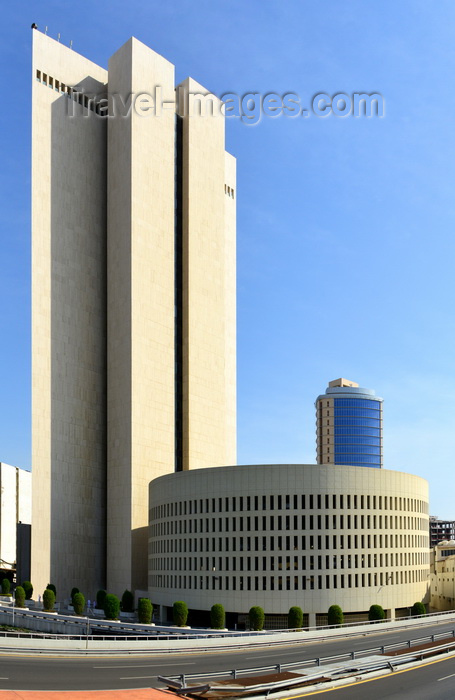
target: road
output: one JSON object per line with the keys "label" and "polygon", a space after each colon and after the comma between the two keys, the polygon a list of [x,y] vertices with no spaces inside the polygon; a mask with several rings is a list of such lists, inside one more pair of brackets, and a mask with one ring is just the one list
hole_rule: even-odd
{"label": "road", "polygon": [[435,633],[450,632],[455,628],[455,624],[446,622],[437,625],[433,623],[418,628],[351,638],[312,643],[302,643],[287,647],[221,652],[190,654],[180,652],[173,654],[111,658],[102,657],[56,658],[49,655],[29,656],[4,654],[0,655],[0,690],[89,690],[161,687],[157,680],[157,675],[173,675],[181,673],[197,673],[236,668],[252,668],[264,665],[298,661],[319,656],[327,656],[354,650],[359,651],[380,645],[401,641]]}
{"label": "road", "polygon": [[441,660],[429,662],[423,666],[403,671],[398,671],[382,677],[353,684],[332,690],[318,691],[302,696],[302,698],[312,698],[316,696],[325,697],[329,700],[374,700],[452,700],[455,696],[455,657],[449,657]]}

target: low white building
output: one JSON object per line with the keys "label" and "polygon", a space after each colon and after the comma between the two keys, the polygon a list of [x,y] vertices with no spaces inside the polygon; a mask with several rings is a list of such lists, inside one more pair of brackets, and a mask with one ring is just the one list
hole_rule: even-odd
{"label": "low white building", "polygon": [[427,602],[429,593],[428,483],[417,476],[383,469],[332,465],[248,465],[191,470],[159,477],[150,486],[149,593],[153,603],[160,606],[162,616],[170,618],[173,601],[182,600],[200,617],[215,603],[222,603],[229,615],[229,624],[242,621],[251,606],[260,605],[266,611],[266,624],[286,626],[287,611],[295,604],[302,608],[310,625],[326,623],[327,610],[332,603],[340,605],[348,621],[365,620],[371,604],[380,604],[391,616],[407,614],[415,601]]}
{"label": "low white building", "polygon": [[431,586],[430,609],[437,611],[451,610],[455,609],[455,540],[445,540],[438,544],[434,549],[432,554],[431,569]]}
{"label": "low white building", "polygon": [[5,463],[0,463],[0,571],[15,571],[17,556],[17,523],[31,524],[31,472]]}

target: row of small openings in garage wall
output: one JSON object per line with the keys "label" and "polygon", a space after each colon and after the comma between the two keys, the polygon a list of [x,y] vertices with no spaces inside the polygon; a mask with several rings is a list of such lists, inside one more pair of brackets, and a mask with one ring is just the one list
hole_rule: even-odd
{"label": "row of small openings in garage wall", "polygon": [[150,543],[150,550],[151,554],[162,553],[192,553],[212,551],[217,552],[242,551],[266,552],[295,551],[310,552],[315,549],[318,551],[372,549],[387,549],[407,547],[411,549],[428,548],[428,534],[378,534],[372,535],[317,535],[271,536],[223,537],[175,538],[171,535],[165,539],[152,539]]}
{"label": "row of small openings in garage wall", "polygon": [[310,530],[357,530],[388,530],[394,528],[398,530],[415,530],[428,531],[428,525],[426,519],[414,516],[383,515],[317,515],[256,516],[252,517],[248,516],[217,518],[201,518],[170,520],[151,524],[151,530],[152,536],[161,536],[178,534],[219,533],[251,531],[258,532],[260,528],[264,531],[285,530],[305,531]]}
{"label": "row of small openings in garage wall", "polygon": [[418,499],[406,497],[347,494],[310,494],[274,495],[237,496],[188,500],[154,506],[150,511],[151,519],[156,519],[195,514],[244,511],[273,510],[339,509],[396,510],[428,514],[428,503]]}
{"label": "row of small openings in garage wall", "polygon": [[[36,80],[42,84],[74,101],[83,107],[90,110],[98,115],[103,116],[106,108],[106,98],[97,101],[94,97],[90,97],[82,92],[78,89],[68,85],[61,81],[53,77],[49,76],[45,73],[38,70],[36,72]],[[104,113],[100,113],[102,109]]]}
{"label": "row of small openings in garage wall", "polygon": [[239,571],[260,572],[271,572],[284,570],[321,571],[352,569],[356,570],[394,567],[417,567],[429,564],[429,552],[403,552],[388,553],[327,555],[278,555],[274,554],[265,556],[201,556],[153,557],[150,562],[152,571],[208,571],[217,567],[220,572]]}
{"label": "row of small openings in garage wall", "polygon": [[350,589],[394,585],[419,583],[428,579],[428,570],[420,570],[388,572],[379,572],[364,574],[353,574],[305,576],[236,576],[192,575],[154,574],[150,576],[151,588],[209,590],[257,590],[270,591],[279,590],[332,590],[340,588]]}
{"label": "row of small openings in garage wall", "polygon": [[226,184],[225,185],[225,194],[226,194],[233,199],[234,199],[234,188],[231,187]]}

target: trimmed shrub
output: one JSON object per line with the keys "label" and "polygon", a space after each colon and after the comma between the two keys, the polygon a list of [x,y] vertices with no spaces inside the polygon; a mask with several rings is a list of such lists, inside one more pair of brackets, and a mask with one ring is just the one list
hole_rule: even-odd
{"label": "trimmed shrub", "polygon": [[2,581],[1,587],[2,591],[2,595],[10,595],[11,593],[11,584],[9,580],[10,579],[4,578]]}
{"label": "trimmed shrub", "polygon": [[259,631],[263,630],[264,626],[265,616],[264,610],[259,606],[254,606],[250,609],[249,614],[250,628],[255,631]]}
{"label": "trimmed shrub", "polygon": [[78,593],[80,592],[78,588],[77,587],[73,587],[71,591],[70,597],[71,599],[71,603],[74,607],[74,596]]}
{"label": "trimmed shrub", "polygon": [[126,612],[130,613],[134,612],[134,596],[132,592],[128,590],[125,590],[122,596],[121,605],[122,612]]}
{"label": "trimmed shrub", "polygon": [[173,604],[173,621],[175,625],[180,626],[185,626],[187,621],[188,615],[188,607],[186,603],[182,601],[178,601]]}
{"label": "trimmed shrub", "polygon": [[214,604],[211,608],[210,614],[211,624],[212,629],[221,629],[225,628],[225,610],[222,604]]}
{"label": "trimmed shrub", "polygon": [[75,593],[72,599],[73,603],[74,611],[77,615],[82,615],[84,611],[85,605],[85,598],[82,593],[78,592],[76,593]]}
{"label": "trimmed shrub", "polygon": [[104,609],[104,603],[106,595],[106,590],[102,589],[97,592],[96,597],[96,605],[98,609]]}
{"label": "trimmed shrub", "polygon": [[17,586],[15,590],[15,602],[17,607],[24,607],[25,599],[25,592],[23,587],[21,586]]}
{"label": "trimmed shrub", "polygon": [[120,601],[116,595],[110,594],[106,594],[103,607],[106,619],[113,620],[118,619],[119,615],[120,607]]}
{"label": "trimmed shrub", "polygon": [[294,606],[290,608],[288,615],[288,629],[295,629],[303,627],[303,612],[301,608],[297,606]]}
{"label": "trimmed shrub", "polygon": [[426,614],[426,610],[425,605],[421,602],[415,602],[411,610],[411,615],[415,616],[424,615]]}
{"label": "trimmed shrub", "polygon": [[150,624],[152,619],[153,607],[151,601],[147,598],[140,598],[138,602],[138,617],[139,623],[144,624]]}
{"label": "trimmed shrub", "polygon": [[54,593],[56,599],[56,588],[54,584],[50,583],[48,583],[46,589],[52,590]]}
{"label": "trimmed shrub", "polygon": [[55,602],[55,594],[53,590],[48,588],[44,591],[43,596],[43,609],[46,611],[53,611]]}
{"label": "trimmed shrub", "polygon": [[369,611],[368,616],[369,621],[379,621],[384,619],[385,617],[385,612],[381,605],[375,604],[370,607]]}
{"label": "trimmed shrub", "polygon": [[25,592],[26,600],[30,600],[32,599],[33,591],[33,586],[30,581],[25,581],[22,583],[22,587],[23,587]]}
{"label": "trimmed shrub", "polygon": [[340,606],[336,605],[331,605],[328,611],[328,625],[339,625],[343,624],[344,618],[343,612]]}

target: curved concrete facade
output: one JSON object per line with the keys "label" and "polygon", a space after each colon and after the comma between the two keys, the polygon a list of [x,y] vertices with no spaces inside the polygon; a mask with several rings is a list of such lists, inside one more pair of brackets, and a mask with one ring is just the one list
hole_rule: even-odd
{"label": "curved concrete facade", "polygon": [[267,614],[283,615],[294,605],[300,605],[306,614],[325,614],[331,604],[339,604],[344,612],[365,612],[375,602],[392,611],[426,599],[429,582],[428,485],[424,479],[401,472],[329,465],[247,465],[188,471],[160,477],[150,484],[149,592],[154,604],[168,606],[183,598],[191,609],[206,610],[220,601],[228,612],[246,613],[252,605],[261,605]]}

